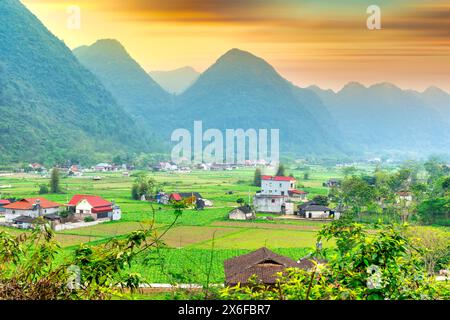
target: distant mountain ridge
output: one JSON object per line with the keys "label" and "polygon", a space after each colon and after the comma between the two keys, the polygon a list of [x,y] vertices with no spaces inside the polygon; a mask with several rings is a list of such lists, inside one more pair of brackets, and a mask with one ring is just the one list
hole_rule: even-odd
{"label": "distant mountain ridge", "polygon": [[369,152],[379,152],[394,151],[424,153],[435,153],[450,148],[450,127],[448,123],[450,112],[450,100],[448,94],[439,89],[439,96],[434,92],[426,91],[422,93],[409,90],[403,90],[390,83],[380,83],[368,87],[356,82],[351,82],[335,93],[330,90],[323,90],[315,86],[307,88],[317,94],[325,104],[349,143]]}
{"label": "distant mountain ridge", "polygon": [[149,74],[160,86],[168,92],[172,94],[180,94],[184,92],[199,78],[200,74],[193,68],[188,66],[168,71],[150,71]]}
{"label": "distant mountain ridge", "polygon": [[[0,124],[0,163],[19,161],[60,161],[66,159],[95,161],[97,154],[109,155],[123,152],[133,152],[149,150],[145,137],[130,118],[91,72],[81,66],[70,50],[59,40],[48,31],[42,23],[17,0],[1,0],[0,5],[0,87],[0,110],[2,117]],[[136,140],[136,135],[144,137]]]}
{"label": "distant mountain ridge", "polygon": [[297,93],[299,89],[280,76],[272,66],[262,59],[250,53],[237,49],[232,49],[218,59],[216,63],[206,70],[194,84],[176,100],[176,108],[179,118],[183,120],[183,125],[187,126],[195,120],[203,120],[205,127],[224,130],[230,128],[257,129],[261,128],[280,129],[280,138],[281,150],[285,152],[295,152],[299,154],[313,154],[340,153],[344,152],[335,132],[330,131],[322,124],[331,122],[319,99],[315,101],[311,99],[308,106],[302,103],[302,96]]}
{"label": "distant mountain ridge", "polygon": [[118,102],[140,126],[151,133],[155,133],[156,129],[159,124],[159,119],[154,117],[172,103],[172,97],[165,91],[161,88],[129,54],[119,41],[111,39],[105,39],[99,40],[90,46],[84,46],[74,49],[73,52],[80,62],[93,73],[112,94]]}

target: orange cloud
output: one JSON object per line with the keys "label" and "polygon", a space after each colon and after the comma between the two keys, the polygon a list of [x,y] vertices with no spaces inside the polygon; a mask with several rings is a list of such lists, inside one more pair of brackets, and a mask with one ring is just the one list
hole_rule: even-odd
{"label": "orange cloud", "polygon": [[[392,81],[404,86],[422,89],[429,85],[438,85],[450,91],[450,4],[443,0],[419,1],[376,0],[382,11],[382,30],[370,31],[366,29],[367,8],[374,1],[364,0],[316,1],[304,0],[137,0],[22,0],[53,32],[71,47],[92,43],[99,38],[115,38],[122,42],[131,54],[147,69],[169,69],[184,65],[190,65],[202,71],[229,49],[235,47],[250,51],[266,59],[291,81],[304,85],[315,84],[337,88],[352,80],[366,82]],[[69,5],[79,5],[82,10],[82,27],[80,31],[67,30],[65,23],[66,13],[64,8]]]}

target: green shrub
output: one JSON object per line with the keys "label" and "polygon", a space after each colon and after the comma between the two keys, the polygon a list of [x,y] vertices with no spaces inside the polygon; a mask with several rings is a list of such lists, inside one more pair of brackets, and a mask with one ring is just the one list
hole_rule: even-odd
{"label": "green shrub", "polygon": [[40,185],[39,188],[39,194],[47,194],[49,193],[49,189],[48,185],[42,184],[44,185]]}
{"label": "green shrub", "polygon": [[91,216],[87,216],[84,218],[84,222],[93,222],[95,219]]}

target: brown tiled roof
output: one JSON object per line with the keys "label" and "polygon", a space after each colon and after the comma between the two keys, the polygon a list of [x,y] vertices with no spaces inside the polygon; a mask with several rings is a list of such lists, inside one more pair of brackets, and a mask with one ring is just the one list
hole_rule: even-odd
{"label": "brown tiled roof", "polygon": [[289,258],[277,254],[266,248],[262,248],[258,250],[241,256],[230,259],[224,261],[225,275],[227,285],[246,284],[252,275],[256,275],[259,281],[266,284],[272,284],[276,283],[277,273],[282,272],[287,268],[302,267],[296,262]]}

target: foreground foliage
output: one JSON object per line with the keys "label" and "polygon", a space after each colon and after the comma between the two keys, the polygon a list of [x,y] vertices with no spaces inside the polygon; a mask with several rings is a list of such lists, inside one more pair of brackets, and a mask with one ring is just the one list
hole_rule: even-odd
{"label": "foreground foliage", "polygon": [[[24,300],[89,299],[110,299],[114,297],[123,297],[126,292],[135,292],[143,281],[138,273],[124,273],[140,254],[156,249],[162,245],[161,238],[173,225],[161,233],[157,233],[152,225],[133,232],[122,238],[111,240],[104,244],[96,246],[81,245],[74,253],[64,259],[63,263],[58,262],[57,258],[61,253],[61,247],[55,240],[53,231],[44,223],[30,234],[22,234],[16,237],[4,232],[0,232],[0,299]],[[181,213],[181,208],[176,208],[174,224]]]}
{"label": "foreground foliage", "polygon": [[[423,258],[423,253],[420,249],[416,249],[405,233],[406,226],[391,225],[387,226],[377,225],[375,231],[369,230],[367,226],[352,222],[341,221],[324,227],[319,234],[318,240],[334,238],[338,248],[330,257],[327,263],[316,263],[312,270],[289,269],[283,274],[279,274],[278,283],[274,286],[268,286],[258,283],[254,278],[251,286],[238,286],[224,289],[221,293],[221,297],[225,299],[266,299],[289,300],[399,300],[411,299],[418,300],[448,299],[450,295],[448,283],[437,283],[433,275],[428,275]],[[318,250],[315,254],[319,258],[325,253]]]}

